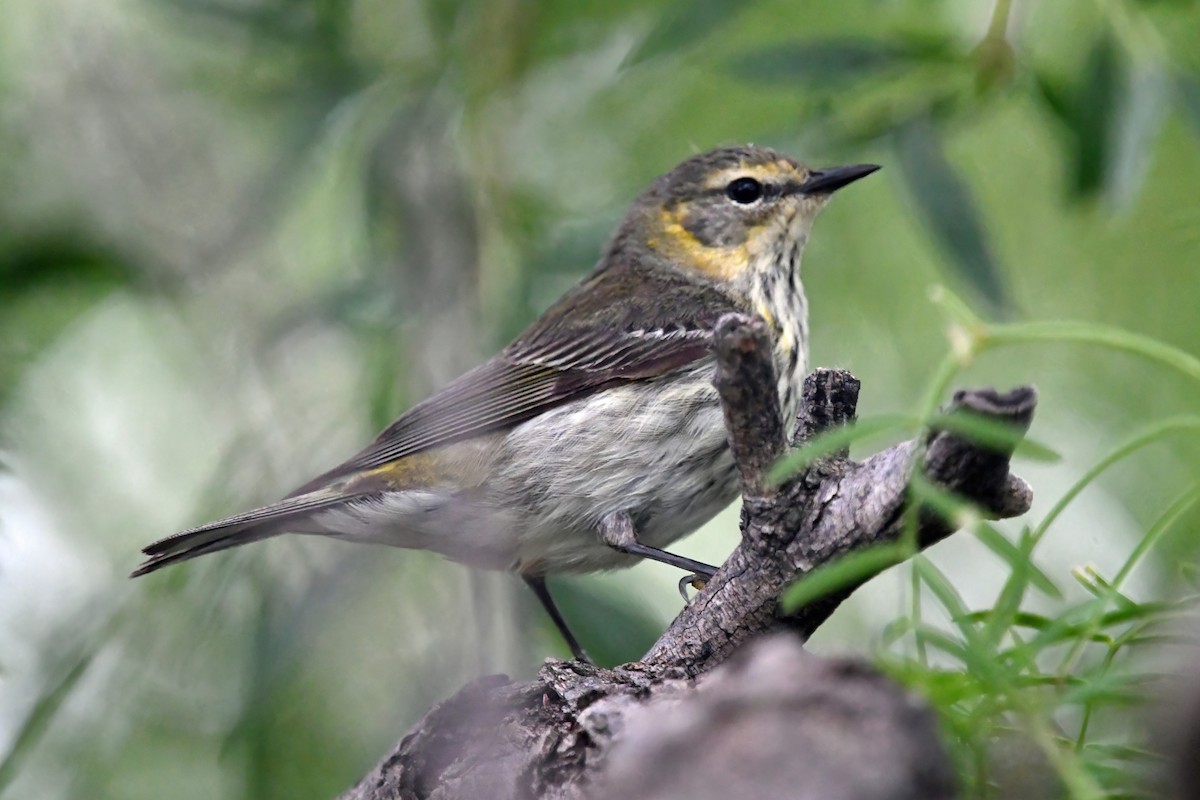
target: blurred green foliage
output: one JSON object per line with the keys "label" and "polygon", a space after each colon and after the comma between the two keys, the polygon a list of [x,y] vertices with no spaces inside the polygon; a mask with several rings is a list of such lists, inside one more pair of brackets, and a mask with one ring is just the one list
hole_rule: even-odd
{"label": "blurred green foliage", "polygon": [[[504,342],[588,269],[624,206],[651,178],[696,150],[734,141],[771,144],[817,164],[876,161],[887,168],[827,210],[805,257],[817,365],[847,365],[864,381],[864,415],[924,412],[947,348],[947,318],[927,299],[930,285],[946,282],[988,318],[1104,322],[1197,353],[1200,274],[1200,7],[1184,0],[846,0],[841,3],[479,0],[8,0],[0,33],[0,478],[0,798],[330,797],[350,783],[430,704],[485,670],[528,674],[562,644],[508,576],[477,576],[429,556],[281,539],[130,584],[123,577],[146,541],[203,519],[274,497],[350,453],[403,408]],[[1200,475],[1200,446],[1184,424],[1095,477],[1033,547],[1019,523],[940,544],[914,571],[902,566],[868,585],[815,637],[814,648],[874,649],[891,669],[934,699],[960,743],[996,733],[979,721],[997,720],[1063,755],[1074,794],[1130,783],[1105,771],[1137,751],[1138,713],[1080,695],[1062,715],[1031,715],[1010,679],[1033,680],[1028,658],[1007,671],[973,672],[984,646],[1029,655],[1007,635],[1025,625],[1073,653],[1061,671],[1037,672],[1037,680],[1107,680],[1120,660],[1072,645],[1123,623],[1134,637],[1190,588],[1200,514],[1178,504]],[[1022,463],[1041,515],[1134,429],[1195,409],[1195,383],[1147,360],[1043,337],[1017,347],[981,348],[955,365],[955,382],[1038,384],[1043,398],[1032,436],[1063,459]],[[587,643],[608,663],[637,657],[678,607],[674,573],[648,564],[618,575],[559,581],[554,588]],[[691,555],[719,562],[736,537],[736,508],[684,544]],[[964,779],[979,791],[1005,775],[964,744]],[[1144,556],[1133,547],[1150,530],[1155,544]]]}

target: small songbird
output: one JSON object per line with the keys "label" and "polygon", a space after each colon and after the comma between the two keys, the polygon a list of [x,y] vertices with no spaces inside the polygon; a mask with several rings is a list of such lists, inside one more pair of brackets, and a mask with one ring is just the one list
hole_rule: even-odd
{"label": "small songbird", "polygon": [[148,545],[135,577],[184,560],[288,532],[430,550],[474,567],[514,570],[533,589],[577,658],[587,658],[549,596],[545,576],[628,567],[641,558],[655,559],[707,579],[715,569],[662,549],[701,526],[736,498],[739,485],[714,384],[713,329],[721,315],[736,312],[761,316],[771,328],[782,413],[786,421],[796,415],[807,358],[807,304],[801,281],[801,257],[815,218],[836,190],[879,169],[871,164],[815,170],[771,149],[751,146],[716,149],[691,157],[658,179],[636,199],[592,271],[500,353],[407,411],[361,452],[272,504],[187,530]]}

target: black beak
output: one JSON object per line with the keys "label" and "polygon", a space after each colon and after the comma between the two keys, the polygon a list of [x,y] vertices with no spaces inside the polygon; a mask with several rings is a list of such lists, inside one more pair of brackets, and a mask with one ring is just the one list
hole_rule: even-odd
{"label": "black beak", "polygon": [[880,169],[880,165],[868,164],[855,165],[829,168],[811,171],[806,181],[798,187],[798,194],[829,194]]}

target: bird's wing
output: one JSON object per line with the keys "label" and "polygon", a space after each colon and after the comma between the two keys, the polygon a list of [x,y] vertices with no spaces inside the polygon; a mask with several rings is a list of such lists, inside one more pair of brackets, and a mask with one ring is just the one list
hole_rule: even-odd
{"label": "bird's wing", "polygon": [[499,355],[464,375],[405,413],[359,454],[298,490],[295,494],[311,491],[338,478],[368,470],[419,452],[513,426],[557,406],[627,382],[656,378],[704,358],[710,351],[713,328],[722,314],[740,310],[732,298],[714,286],[701,285],[675,273],[631,276],[630,270],[606,270],[597,272],[553,306]]}

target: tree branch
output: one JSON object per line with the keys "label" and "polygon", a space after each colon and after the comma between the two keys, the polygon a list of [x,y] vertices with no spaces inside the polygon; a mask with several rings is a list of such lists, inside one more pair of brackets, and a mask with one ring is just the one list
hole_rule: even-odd
{"label": "tree branch", "polygon": [[[785,449],[768,328],[759,320],[729,314],[714,331],[718,366],[715,379],[745,494],[740,545],[641,661],[611,670],[549,659],[533,682],[515,683],[496,677],[478,680],[429,712],[374,771],[343,796],[343,800],[381,800],[393,798],[582,798],[597,786],[620,787],[605,797],[730,797],[744,794],[729,778],[742,774],[754,754],[739,753],[725,727],[751,720],[759,742],[786,722],[789,741],[808,741],[821,758],[797,748],[771,772],[751,771],[766,784],[786,778],[798,797],[950,797],[949,768],[926,715],[912,713],[912,699],[862,665],[835,667],[801,651],[799,646],[856,587],[851,587],[785,616],[778,608],[780,594],[796,579],[854,550],[899,540],[913,512],[918,547],[927,547],[953,532],[941,517],[909,507],[909,480],[917,465],[928,480],[977,504],[997,519],[1026,512],[1032,490],[1008,470],[1011,448],[979,445],[948,431],[931,431],[923,442],[905,442],[857,464],[843,451],[827,456],[776,487],[765,476]],[[818,370],[806,379],[794,443],[802,444],[824,431],[854,421],[859,382],[845,370]],[[1037,394],[1028,386],[1004,394],[988,389],[955,393],[950,409],[966,409],[1024,432],[1032,418]],[[865,769],[861,750],[836,748],[837,741],[866,741],[879,730],[916,747]],[[670,726],[671,715],[645,712],[666,707],[704,726],[713,741],[726,742],[729,760],[698,756],[690,747],[705,737],[688,727]],[[747,649],[742,665],[724,663],[752,639],[775,632],[785,642]],[[642,729],[663,751],[644,769],[646,748],[625,746]],[[739,670],[764,677],[741,695],[728,689]],[[813,708],[842,708],[833,726]],[[796,758],[809,764],[797,773]]]}

